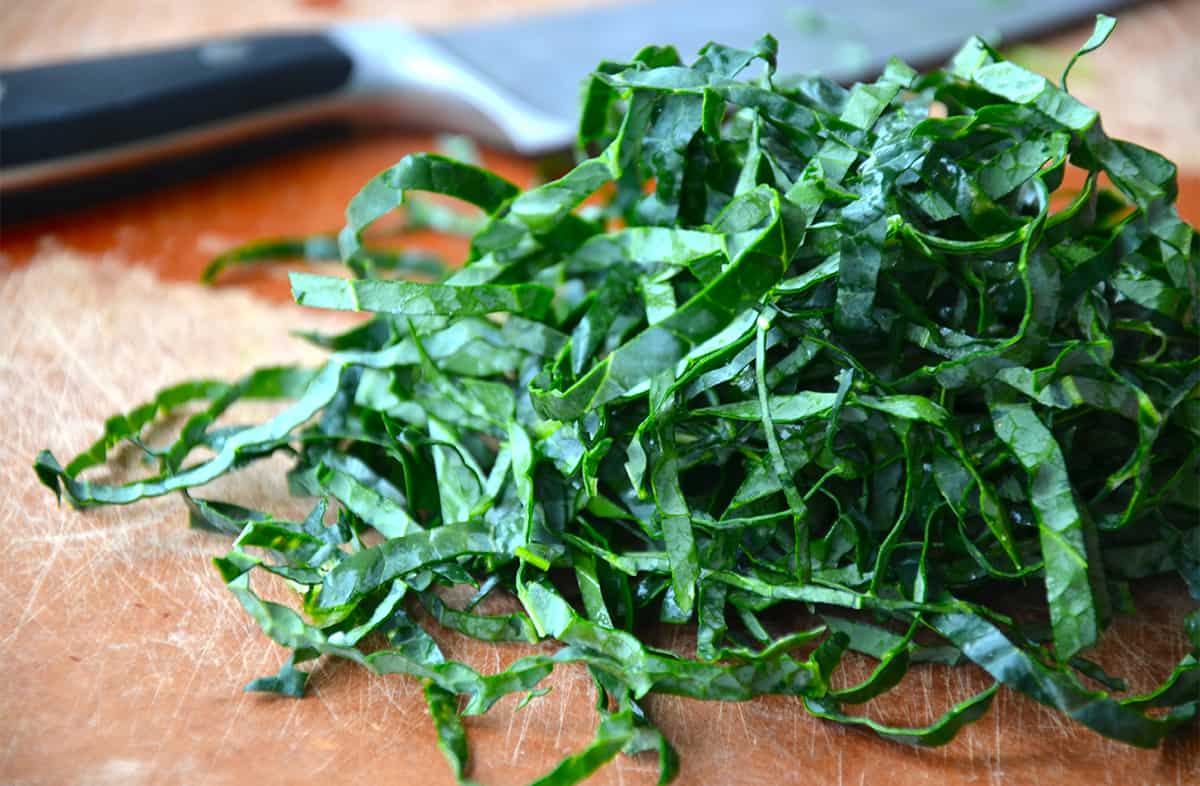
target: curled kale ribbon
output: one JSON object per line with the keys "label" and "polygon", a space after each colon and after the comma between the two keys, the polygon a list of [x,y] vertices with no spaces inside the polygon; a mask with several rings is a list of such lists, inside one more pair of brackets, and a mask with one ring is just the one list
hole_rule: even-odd
{"label": "curled kale ribbon", "polygon": [[[524,191],[487,170],[432,154],[411,155],[371,180],[351,202],[341,236],[267,244],[227,255],[213,268],[279,253],[342,257],[354,278],[293,274],[295,300],[319,308],[374,312],[370,320],[339,336],[308,336],[331,353],[320,369],[266,368],[233,383],[186,382],[106,424],[104,437],[65,467],[45,451],[34,466],[42,482],[77,506],[122,503],[182,491],[195,524],[234,534],[234,550],[215,562],[230,590],[268,636],[293,653],[280,672],[248,687],[300,696],[308,676],[300,665],[324,654],[421,679],[442,748],[460,782],[469,770],[464,721],[514,691],[531,697],[557,664],[583,664],[596,688],[597,736],[537,783],[574,784],[620,752],[658,751],[662,783],[674,777],[678,759],[641,704],[651,692],[734,702],[772,693],[797,696],[811,713],[911,745],[941,745],[986,712],[999,686],[1013,688],[1108,737],[1148,747],[1198,711],[1200,613],[1185,619],[1192,650],[1158,690],[1116,699],[1121,683],[1087,660],[1132,579],[1174,571],[1200,599],[1200,292],[1200,251],[1175,208],[1175,166],[1153,151],[1106,136],[1094,110],[974,38],[942,69],[923,75],[893,61],[877,81],[845,89],[823,78],[775,74],[775,42],[767,36],[748,51],[710,44],[689,64],[671,48],[648,47],[627,63],[602,62],[585,87],[580,146],[594,153],[558,179]],[[483,218],[452,224],[473,234],[466,264],[451,269],[365,245],[364,231],[424,191],[474,206]],[[924,728],[887,727],[844,709],[889,692],[915,663],[977,663],[995,682]],[[191,491],[278,450],[294,455],[291,489],[320,500],[306,521],[286,521]],[[427,629],[431,621],[480,640],[560,643],[490,676],[446,658]],[[125,441],[140,445],[158,465],[152,477],[112,486],[81,477]],[[988,602],[1018,587],[1041,587],[1047,625],[1021,624]],[[237,400],[274,398],[292,402],[263,424],[229,427],[217,422]],[[250,586],[254,571],[276,573],[304,591],[301,611],[261,599]],[[664,652],[640,638],[649,624],[691,625],[695,652]],[[156,452],[139,435],[162,415],[190,412],[174,444]],[[831,679],[848,650],[876,658],[877,668],[856,686]],[[481,614],[475,604],[499,590],[517,597],[519,612]],[[470,605],[454,608],[436,590],[459,584],[477,589]],[[1083,52],[1101,44],[1112,24],[1104,18]],[[416,271],[434,280],[404,281],[392,274]]]}

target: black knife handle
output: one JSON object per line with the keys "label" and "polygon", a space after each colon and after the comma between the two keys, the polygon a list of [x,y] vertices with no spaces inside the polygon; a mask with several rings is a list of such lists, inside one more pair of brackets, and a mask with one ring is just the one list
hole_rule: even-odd
{"label": "black knife handle", "polygon": [[348,83],[353,67],[352,59],[322,34],[292,33],[229,38],[190,46],[40,66],[0,72],[0,168],[6,169],[110,150],[333,94]]}

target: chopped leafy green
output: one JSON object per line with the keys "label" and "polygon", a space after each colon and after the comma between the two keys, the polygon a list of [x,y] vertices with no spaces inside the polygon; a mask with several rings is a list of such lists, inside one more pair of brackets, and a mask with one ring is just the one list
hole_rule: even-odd
{"label": "chopped leafy green", "polygon": [[[664,784],[678,772],[678,756],[639,703],[650,692],[733,702],[773,693],[797,697],[812,714],[910,745],[941,745],[986,712],[999,689],[1015,689],[1105,736],[1151,747],[1200,708],[1200,614],[1184,620],[1191,649],[1160,688],[1126,699],[1084,687],[1084,676],[1115,691],[1125,683],[1084,656],[1128,602],[1125,580],[1176,572],[1200,599],[1200,252],[1175,207],[1175,167],[1155,152],[1105,136],[1096,113],[1057,85],[1004,60],[980,38],[969,41],[947,68],[922,75],[893,61],[876,82],[846,89],[818,77],[775,78],[775,41],[766,36],[746,51],[709,43],[689,65],[671,48],[648,47],[627,63],[602,63],[585,89],[579,141],[596,153],[558,179],[525,191],[477,166],[430,154],[410,156],[371,180],[351,202],[336,246],[354,278],[292,275],[298,303],[374,314],[343,335],[309,337],[332,353],[320,369],[266,368],[232,384],[203,380],[180,384],[107,423],[102,438],[64,467],[47,451],[34,464],[40,480],[75,505],[122,504],[179,490],[195,525],[238,536],[217,569],[244,609],[292,657],[247,689],[301,695],[309,678],[299,665],[325,654],[421,679],[440,745],[458,782],[468,783],[468,717],[515,692],[530,700],[556,665],[581,664],[596,685],[596,738],[536,783],[576,784],[618,754],[657,750]],[[367,249],[363,233],[374,223],[424,190],[480,208],[466,264],[448,274],[416,257]],[[925,728],[896,728],[843,710],[888,694],[914,664],[973,661],[996,681]],[[302,523],[189,492],[278,450],[295,455],[291,489],[322,500]],[[447,659],[421,621],[427,620],[487,642],[559,643],[492,676]],[[153,476],[118,485],[80,477],[128,441],[158,464]],[[1046,643],[1002,613],[1002,598],[1029,581],[1043,588]],[[333,238],[243,247],[209,268],[275,256],[332,257]],[[238,399],[290,399],[294,403],[258,426],[216,425]],[[300,610],[260,599],[249,583],[255,570],[278,574],[304,590]],[[652,648],[642,635],[654,624],[696,625],[695,653]],[[879,661],[863,682],[838,688],[830,678],[849,649]],[[169,448],[150,449],[140,435],[162,415],[192,413]],[[475,606],[498,590],[516,596],[520,611],[484,615]],[[1079,55],[1104,43],[1114,23],[1104,16]],[[473,600],[459,608],[440,587],[473,586]],[[1063,189],[1067,165],[1087,173],[1078,194]],[[454,232],[463,226],[441,213],[426,223]],[[403,270],[430,275],[432,283],[394,280]],[[598,193],[606,206],[580,207]]]}

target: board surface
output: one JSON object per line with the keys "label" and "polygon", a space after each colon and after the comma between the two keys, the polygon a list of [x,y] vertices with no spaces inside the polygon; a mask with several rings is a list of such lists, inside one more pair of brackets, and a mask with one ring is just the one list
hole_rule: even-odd
{"label": "board surface", "polygon": [[[359,783],[449,784],[417,683],[400,677],[377,678],[345,663],[322,662],[311,683],[313,695],[300,701],[240,692],[249,678],[274,673],[285,656],[246,619],[209,562],[228,547],[224,538],[186,529],[186,511],[176,497],[84,513],[58,507],[28,468],[38,448],[69,456],[96,437],[104,416],[129,408],[166,384],[194,376],[232,377],[259,363],[318,358],[287,334],[292,327],[328,328],[343,318],[285,306],[286,284],[279,271],[231,274],[226,286],[209,290],[190,283],[211,255],[253,237],[336,229],[346,200],[368,176],[432,139],[387,135],[333,142],[162,190],[3,229],[0,246],[0,409],[6,416],[0,444],[0,530],[5,545],[0,577],[0,785],[153,784]],[[655,696],[648,707],[683,755],[682,784],[1165,784],[1200,783],[1200,736],[1193,725],[1158,751],[1139,751],[1111,742],[1003,690],[989,715],[944,749],[912,750],[808,718],[796,700],[776,698],[726,705]],[[1131,14],[1079,82],[1105,114],[1107,128],[1188,161],[1195,153],[1185,122],[1200,122],[1200,101],[1182,98],[1182,132],[1168,118],[1158,127],[1121,112],[1144,101],[1143,86],[1172,79],[1200,28],[1199,3],[1168,3]],[[587,742],[592,733],[591,686],[583,672],[564,667],[549,680],[554,690],[518,712],[512,698],[467,723],[479,782],[523,784]],[[0,52],[10,58],[63,45],[68,18],[86,41],[97,41],[106,23],[115,44],[184,32],[194,35],[245,22],[241,3],[212,2],[186,16],[112,18],[96,8],[123,4],[56,1],[17,6],[0,24]],[[1179,620],[1194,604],[1176,581],[1158,581],[1138,588],[1139,617],[1117,621],[1096,658],[1142,690],[1161,680],[1185,651]],[[896,694],[863,710],[893,724],[921,724],[987,684],[977,670],[915,668]],[[284,513],[294,505],[268,466],[226,482],[212,493]],[[492,671],[531,650],[440,636],[448,654]],[[271,2],[251,11],[275,23],[363,12],[365,4]],[[636,785],[654,783],[654,760],[620,758],[591,782]],[[522,162],[489,154],[486,161],[516,180],[532,175]],[[1194,178],[1184,178],[1184,211],[1195,224],[1200,191]],[[456,2],[445,13],[485,13],[484,3]],[[1048,57],[1083,40],[1079,32],[1053,41]],[[686,649],[690,642],[667,629],[659,643]],[[872,664],[856,661],[846,679],[861,677]],[[1119,74],[1123,79],[1107,92],[1094,86]]]}

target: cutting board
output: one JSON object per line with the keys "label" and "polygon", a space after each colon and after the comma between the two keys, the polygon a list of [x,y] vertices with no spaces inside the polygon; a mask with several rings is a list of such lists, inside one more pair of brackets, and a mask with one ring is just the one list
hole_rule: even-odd
{"label": "cutting board", "polygon": [[[69,456],[95,439],[104,416],[130,408],[164,385],[192,376],[234,377],[256,364],[320,358],[287,333],[296,327],[331,329],[346,319],[286,305],[286,283],[280,270],[233,274],[216,290],[191,283],[208,257],[234,244],[257,237],[336,229],[344,203],[367,177],[411,150],[430,148],[433,139],[389,135],[336,141],[181,185],[3,229],[0,247],[0,411],[7,415],[0,445],[0,527],[6,552],[0,566],[0,784],[24,785],[342,783],[436,784],[452,782],[437,747],[418,683],[399,677],[377,678],[345,663],[320,662],[305,700],[242,693],[249,678],[274,673],[286,655],[252,625],[224,589],[209,560],[227,549],[225,538],[187,529],[184,505],[174,498],[82,513],[58,506],[28,468],[38,448]],[[1110,742],[1005,690],[987,717],[945,748],[915,751],[809,718],[794,699],[770,698],[732,705],[653,696],[648,709],[682,754],[684,784],[891,784],[994,783],[1179,784],[1200,782],[1200,736],[1193,725],[1157,751],[1140,751]],[[467,722],[477,780],[490,784],[524,784],[591,739],[593,694],[585,674],[568,666],[549,679],[552,692],[517,711],[514,698]],[[1117,620],[1095,658],[1141,691],[1160,681],[1185,651],[1179,620],[1194,605],[1178,582],[1160,579],[1136,588],[1139,617]],[[1106,117],[1120,117],[1121,92],[1167,77],[1189,50],[1163,45],[1164,24],[1184,43],[1200,31],[1197,4],[1173,3],[1132,14],[1091,72],[1123,71],[1135,85],[1101,95]],[[916,667],[896,693],[861,710],[898,726],[924,723],[988,683],[977,669]],[[303,506],[288,498],[276,464],[253,468],[211,490],[212,494],[294,516]],[[448,654],[489,672],[535,649],[469,642],[435,629]],[[599,784],[653,784],[655,760],[641,756],[619,759],[592,779]],[[265,4],[267,11],[299,19],[355,10]],[[518,181],[531,179],[528,164],[488,153],[485,162]],[[1130,134],[1176,155],[1198,137],[1152,139]],[[682,630],[658,630],[659,644],[686,650],[691,643]],[[1185,208],[1196,223],[1200,183],[1184,178]],[[850,662],[844,680],[861,679],[873,665],[865,659]],[[419,236],[413,241],[460,254],[462,246]],[[57,40],[35,24],[27,37]],[[17,20],[40,19],[32,3]],[[1068,49],[1078,34],[1053,45]]]}

